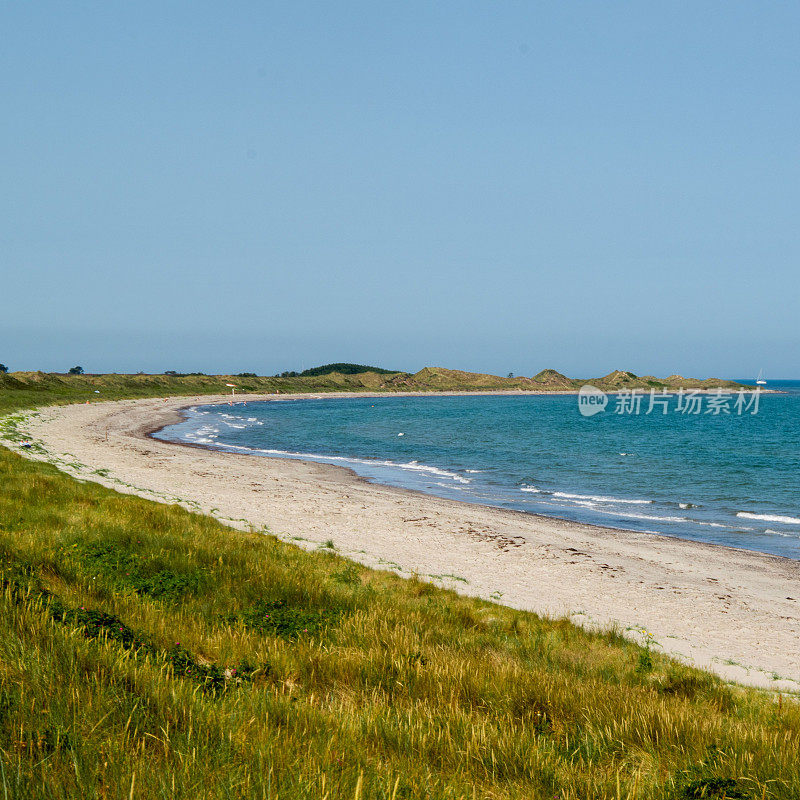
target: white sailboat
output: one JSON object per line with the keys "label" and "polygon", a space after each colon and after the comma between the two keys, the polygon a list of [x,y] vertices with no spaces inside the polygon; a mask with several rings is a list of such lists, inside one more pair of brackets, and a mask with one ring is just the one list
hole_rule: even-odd
{"label": "white sailboat", "polygon": [[764,377],[764,371],[765,370],[761,369],[758,374],[757,381],[756,379],[756,384],[760,386],[764,386],[768,384]]}

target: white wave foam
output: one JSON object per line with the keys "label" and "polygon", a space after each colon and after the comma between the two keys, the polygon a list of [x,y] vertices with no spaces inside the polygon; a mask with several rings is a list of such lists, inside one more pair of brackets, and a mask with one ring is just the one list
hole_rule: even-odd
{"label": "white wave foam", "polygon": [[670,522],[686,522],[690,521],[685,517],[649,515],[641,515],[624,513],[622,516],[640,519]]}
{"label": "white wave foam", "polygon": [[252,448],[236,445],[232,445],[221,442],[215,442],[216,446],[249,453],[259,453],[272,456],[307,459],[329,463],[361,464],[371,466],[382,466],[429,474],[449,479],[457,483],[468,484],[471,480],[455,473],[415,461],[400,463],[387,460],[380,460],[362,459],[351,457],[321,454],[286,451],[275,449]]}
{"label": "white wave foam", "polygon": [[690,522],[689,518],[676,516],[665,516],[638,514],[625,511],[611,511],[603,509],[596,509],[600,513],[611,516],[615,516],[636,519],[666,522]]}
{"label": "white wave foam", "polygon": [[782,524],[800,524],[800,518],[780,515],[762,514],[757,514],[746,512],[737,512],[736,516],[740,518],[751,519]]}
{"label": "white wave foam", "polygon": [[[656,521],[659,522],[695,522],[685,517],[638,514],[631,511],[615,510],[598,506],[598,504],[590,501],[572,501],[572,505],[578,505],[589,508],[599,514],[621,518]],[[537,501],[538,505],[545,505],[554,507],[564,509],[563,504],[556,503],[545,500]],[[657,531],[646,531],[652,533],[657,533]]]}
{"label": "white wave foam", "polygon": [[[729,528],[730,526],[722,523],[710,522],[703,521],[699,520],[692,520],[693,524],[701,525],[706,526],[718,528]],[[749,530],[745,528],[742,528],[738,530]]]}
{"label": "white wave foam", "polygon": [[630,504],[652,504],[654,501],[642,499],[626,499],[607,496],[593,496],[560,492],[554,492],[552,496],[572,500],[613,503]]}
{"label": "white wave foam", "polygon": [[519,490],[523,492],[536,493],[542,493],[542,491],[536,487],[531,485],[521,485]]}
{"label": "white wave foam", "polygon": [[[389,461],[381,462],[389,466],[397,466],[404,469],[425,472],[450,479],[460,483],[470,483],[470,479],[464,477],[455,473],[440,469],[429,465],[421,464],[415,460],[407,463],[398,463]],[[366,461],[362,463],[372,463]]]}
{"label": "white wave foam", "polygon": [[185,438],[199,442],[207,443],[213,440],[219,432],[219,429],[212,426],[202,426],[195,431],[187,434]]}

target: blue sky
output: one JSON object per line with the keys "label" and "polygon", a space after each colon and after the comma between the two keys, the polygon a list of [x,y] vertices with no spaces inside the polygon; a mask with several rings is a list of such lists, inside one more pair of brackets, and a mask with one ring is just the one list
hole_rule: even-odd
{"label": "blue sky", "polygon": [[799,75],[800,5],[789,3],[449,2],[32,3],[1,3],[2,192],[0,196],[0,361],[15,369],[64,370],[77,363],[92,371],[278,371],[343,360],[414,370],[432,364],[482,371],[531,374],[546,366],[583,377],[623,368],[641,373],[746,376],[764,366],[769,376],[800,376]]}

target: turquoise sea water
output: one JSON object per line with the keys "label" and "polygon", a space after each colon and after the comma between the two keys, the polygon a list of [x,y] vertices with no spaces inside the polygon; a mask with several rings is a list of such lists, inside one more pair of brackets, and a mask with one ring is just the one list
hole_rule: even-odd
{"label": "turquoise sea water", "polygon": [[758,414],[738,414],[732,399],[729,414],[709,414],[706,399],[699,415],[677,413],[676,398],[648,413],[649,397],[643,398],[640,413],[616,414],[617,398],[611,395],[606,410],[589,418],[580,415],[576,396],[509,396],[337,398],[208,406],[186,410],[184,421],[156,434],[160,438],[257,455],[302,458],[343,465],[376,482],[423,491],[440,496],[618,528],[661,533],[800,559],[800,381],[769,384],[786,393],[760,396]]}

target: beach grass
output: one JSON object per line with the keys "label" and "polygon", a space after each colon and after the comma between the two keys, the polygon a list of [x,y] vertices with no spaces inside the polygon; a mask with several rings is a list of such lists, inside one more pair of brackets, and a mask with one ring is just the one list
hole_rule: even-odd
{"label": "beach grass", "polygon": [[[74,480],[46,464],[0,449],[0,798],[391,798],[536,798],[565,800],[643,798],[800,798],[800,706],[758,690],[734,686],[630,642],[616,631],[592,634],[564,620],[550,620],[354,564],[325,547],[308,553],[265,532],[235,532],[209,517]],[[0,394],[7,411],[22,407]]]}

